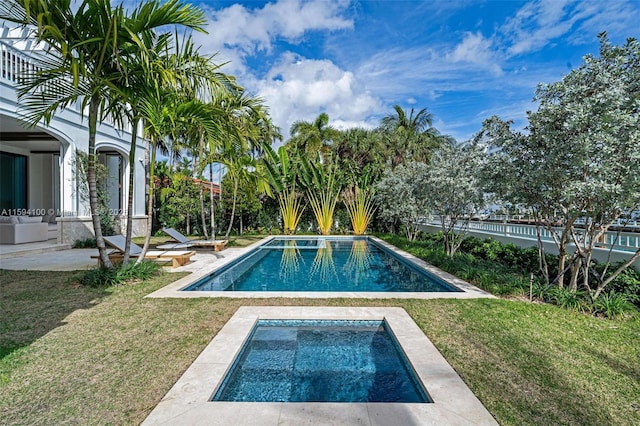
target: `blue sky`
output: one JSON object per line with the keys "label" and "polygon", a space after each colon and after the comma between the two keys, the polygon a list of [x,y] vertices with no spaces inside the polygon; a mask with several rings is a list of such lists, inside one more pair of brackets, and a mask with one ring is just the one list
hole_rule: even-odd
{"label": "blue sky", "polygon": [[249,92],[264,99],[274,120],[286,138],[291,123],[297,120],[311,121],[323,111],[329,115],[331,124],[339,128],[377,126],[381,117],[392,112],[393,105],[398,104],[405,108],[428,109],[434,116],[434,127],[462,142],[480,129],[483,120],[493,115],[513,120],[519,128],[524,125],[527,110],[536,109],[532,101],[537,84],[557,81],[580,64],[585,54],[598,54],[598,32],[607,31],[612,42],[619,45],[629,37],[640,38],[640,0],[537,1],[390,1],[328,1],[324,0],[224,1],[208,0],[202,3],[209,20],[208,35],[194,34],[202,53],[217,53],[217,61],[231,61],[221,70],[234,75]]}

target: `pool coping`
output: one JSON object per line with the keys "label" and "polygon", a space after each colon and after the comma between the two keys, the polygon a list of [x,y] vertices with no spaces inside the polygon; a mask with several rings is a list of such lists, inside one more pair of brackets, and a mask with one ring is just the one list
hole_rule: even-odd
{"label": "pool coping", "polygon": [[[373,425],[404,424],[497,425],[496,421],[448,363],[404,309],[397,307],[246,307],[240,307],[147,417],[142,425],[185,425],[206,424],[211,425],[250,424],[271,425],[294,424],[350,424]],[[259,319],[370,320],[386,320],[409,361],[433,402],[429,403],[283,403],[210,401],[216,391],[255,324]]]}
{"label": "pool coping", "polygon": [[[365,236],[400,257],[460,290],[459,292],[318,292],[270,291],[182,291],[186,288],[203,278],[226,266],[249,251],[276,238],[278,236],[269,236],[248,246],[242,250],[231,251],[221,260],[209,265],[205,265],[195,270],[189,275],[153,292],[146,296],[150,298],[189,298],[212,297],[235,298],[314,298],[318,299],[333,298],[392,299],[424,299],[447,298],[461,299],[478,298],[496,298],[493,295],[432,265],[374,236]],[[352,239],[354,236],[328,236],[332,239]],[[309,238],[309,236],[291,237],[301,239]]]}

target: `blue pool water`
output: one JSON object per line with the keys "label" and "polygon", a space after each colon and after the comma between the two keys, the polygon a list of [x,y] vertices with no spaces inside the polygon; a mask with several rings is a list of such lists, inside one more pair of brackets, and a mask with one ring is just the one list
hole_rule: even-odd
{"label": "blue pool water", "polygon": [[259,320],[212,400],[217,401],[279,402],[431,402],[384,321],[270,320]]}
{"label": "blue pool water", "polygon": [[185,291],[301,291],[324,292],[454,292],[460,290],[433,276],[386,250],[367,239],[328,239],[324,238],[290,239],[276,238],[259,247],[222,269],[188,287]]}

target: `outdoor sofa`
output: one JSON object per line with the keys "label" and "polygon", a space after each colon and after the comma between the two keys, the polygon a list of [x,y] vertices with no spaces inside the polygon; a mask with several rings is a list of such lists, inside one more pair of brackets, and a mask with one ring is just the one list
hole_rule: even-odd
{"label": "outdoor sofa", "polygon": [[43,222],[43,216],[0,216],[0,244],[19,244],[44,241],[48,241],[49,235],[48,230],[49,226],[48,222]]}

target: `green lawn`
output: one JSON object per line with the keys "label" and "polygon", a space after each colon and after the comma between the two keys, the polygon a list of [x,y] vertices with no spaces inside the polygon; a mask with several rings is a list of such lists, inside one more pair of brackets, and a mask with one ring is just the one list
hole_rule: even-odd
{"label": "green lawn", "polygon": [[105,290],[75,286],[68,272],[0,271],[0,424],[136,424],[141,422],[240,305],[278,305],[403,306],[500,423],[516,425],[528,424],[623,425],[640,424],[640,320],[611,321],[566,311],[553,306],[506,300],[312,300],[272,299],[268,300],[204,299],[146,299],[142,297],[183,275],[166,274],[145,282],[120,286]]}

